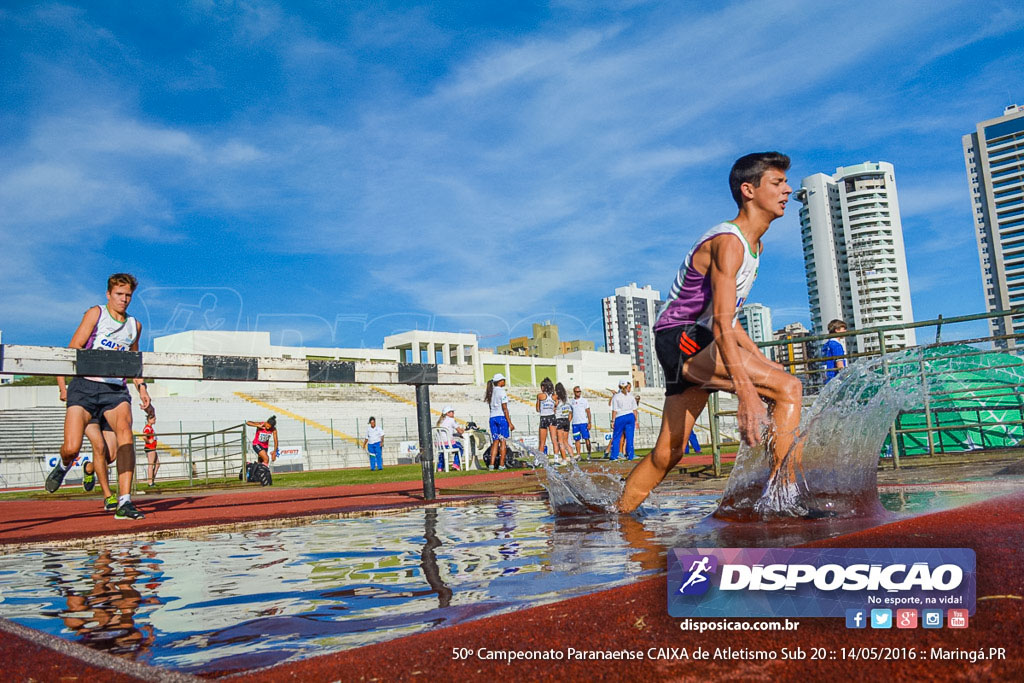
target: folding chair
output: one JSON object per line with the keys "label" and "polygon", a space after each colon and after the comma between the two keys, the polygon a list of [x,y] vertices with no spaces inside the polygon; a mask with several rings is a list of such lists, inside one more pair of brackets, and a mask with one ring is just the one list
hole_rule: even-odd
{"label": "folding chair", "polygon": [[444,468],[446,472],[451,471],[451,467],[454,461],[454,457],[461,453],[455,446],[448,443],[451,437],[447,429],[436,427],[431,430],[433,450],[436,458],[444,455]]}

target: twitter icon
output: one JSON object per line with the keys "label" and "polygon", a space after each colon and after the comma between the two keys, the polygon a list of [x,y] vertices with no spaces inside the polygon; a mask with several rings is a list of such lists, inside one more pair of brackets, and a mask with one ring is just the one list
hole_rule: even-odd
{"label": "twitter icon", "polygon": [[872,628],[883,629],[887,629],[892,628],[892,611],[889,609],[871,609],[871,624]]}

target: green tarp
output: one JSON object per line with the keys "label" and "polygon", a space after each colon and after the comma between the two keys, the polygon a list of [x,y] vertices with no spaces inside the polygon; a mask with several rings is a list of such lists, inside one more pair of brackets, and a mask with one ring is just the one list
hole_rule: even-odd
{"label": "green tarp", "polygon": [[[894,363],[890,368],[905,378],[913,374],[916,365],[918,377],[923,367],[928,397],[927,405],[933,427],[958,427],[954,429],[932,430],[934,453],[952,453],[988,448],[1012,447],[1019,445],[1024,437],[1021,424],[1024,401],[1021,396],[1021,387],[1024,383],[1024,361],[1015,355],[994,351],[983,351],[965,344],[920,350],[914,360]],[[901,455],[927,454],[929,449],[927,431],[897,434]],[[917,409],[902,413],[897,420],[897,429],[914,429],[927,427],[927,416],[923,398]]]}

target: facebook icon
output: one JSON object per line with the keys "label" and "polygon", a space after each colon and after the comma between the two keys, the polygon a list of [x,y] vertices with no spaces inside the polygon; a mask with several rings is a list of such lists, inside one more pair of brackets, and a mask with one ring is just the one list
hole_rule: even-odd
{"label": "facebook icon", "polygon": [[867,627],[867,623],[866,610],[862,609],[846,609],[846,628],[862,629]]}

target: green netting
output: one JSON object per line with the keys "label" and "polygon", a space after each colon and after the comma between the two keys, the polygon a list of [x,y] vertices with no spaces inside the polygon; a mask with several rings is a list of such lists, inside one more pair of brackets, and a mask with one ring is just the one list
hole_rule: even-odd
{"label": "green netting", "polygon": [[[919,350],[915,359],[896,363],[889,367],[896,375],[905,378],[924,375],[928,397],[928,406],[933,427],[963,427],[931,431],[934,452],[939,453],[959,452],[988,448],[1010,447],[1019,445],[1024,437],[1021,422],[1024,417],[1024,401],[1021,396],[1021,388],[1024,383],[1024,360],[1008,353],[981,350],[963,345]],[[901,455],[928,454],[928,432],[898,433]],[[897,420],[897,429],[925,428],[928,424],[923,399],[918,409],[901,413]]]}

